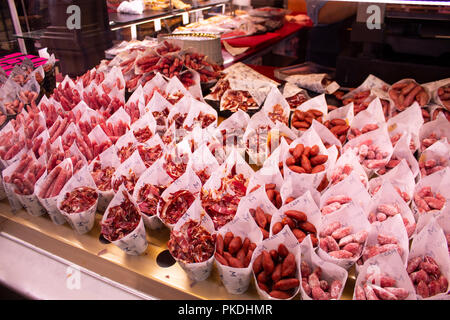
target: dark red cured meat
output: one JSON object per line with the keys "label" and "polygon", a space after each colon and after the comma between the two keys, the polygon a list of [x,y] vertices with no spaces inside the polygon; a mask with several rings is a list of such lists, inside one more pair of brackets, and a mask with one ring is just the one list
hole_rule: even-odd
{"label": "dark red cured meat", "polygon": [[138,178],[134,172],[130,170],[129,174],[130,175],[126,176],[123,175],[116,179],[113,186],[114,191],[117,192],[122,182],[130,194],[133,194],[134,188],[138,180]]}
{"label": "dark red cured meat", "polygon": [[178,91],[178,92],[173,93],[166,96],[165,95],[166,100],[170,102],[170,103],[174,105],[175,104],[179,101],[184,97],[184,94],[182,92]]}
{"label": "dark red cured meat", "polygon": [[231,169],[230,174],[221,180],[221,185],[218,190],[214,192],[204,191],[201,195],[202,206],[211,218],[214,224],[216,230],[218,229],[233,219],[236,213],[239,202],[242,197],[246,195],[248,180],[241,174],[236,174],[236,164]]}
{"label": "dark red cured meat", "polygon": [[61,204],[61,210],[70,214],[73,213],[79,213],[87,210],[93,206],[98,199],[98,195],[95,189],[88,187],[78,187],[71,191],[66,193],[64,200]]}
{"label": "dark red cured meat", "polygon": [[141,217],[138,210],[131,201],[126,191],[123,191],[124,199],[121,204],[113,207],[109,208],[108,213],[108,217],[101,224],[101,232],[104,238],[110,241],[114,241],[119,240],[134,230],[138,225],[140,221]]}
{"label": "dark red cured meat", "polygon": [[185,159],[188,155],[186,154],[177,155],[173,156],[174,155],[170,154],[166,156],[166,160],[163,166],[167,173],[171,178],[175,180],[185,173],[187,165],[187,161],[184,161]]}
{"label": "dark red cured meat", "polygon": [[216,240],[215,235],[211,235],[200,223],[192,220],[189,220],[181,227],[179,231],[172,230],[168,244],[168,248],[173,257],[187,263],[197,263],[206,261],[214,255],[215,247],[215,242]]}
{"label": "dark red cured meat", "polygon": [[195,199],[195,195],[190,192],[191,191],[185,190],[180,190],[171,194],[169,198],[165,201],[161,198],[160,209],[160,217],[165,223],[175,224],[181,217],[189,208]]}
{"label": "dark red cured meat", "polygon": [[120,159],[120,160],[122,163],[130,157],[136,149],[136,145],[135,147],[132,142],[130,142],[125,146],[124,146],[118,150],[117,154]]}
{"label": "dark red cured meat", "polygon": [[137,141],[141,143],[143,143],[150,139],[153,135],[153,134],[149,127],[147,126],[145,127],[140,129],[133,132],[134,136],[135,136]]}
{"label": "dark red cured meat", "polygon": [[169,127],[174,121],[175,123],[175,129],[179,129],[182,128],[184,122],[188,114],[189,113],[178,113],[174,115],[170,123],[169,122]]}
{"label": "dark red cured meat", "polygon": [[210,173],[208,172],[208,168],[205,168],[196,172],[197,176],[200,178],[202,185],[210,178]]}
{"label": "dark red cured meat", "polygon": [[106,191],[111,190],[112,187],[111,182],[112,177],[115,171],[115,168],[110,166],[106,167],[102,169],[100,164],[99,162],[95,162],[93,166],[93,170],[91,174],[97,187],[100,191]]}
{"label": "dark red cured meat", "polygon": [[153,111],[152,114],[156,121],[156,124],[160,126],[165,126],[166,124],[166,120],[169,113],[169,109],[167,108],[164,109],[164,110],[160,112],[157,111]]}
{"label": "dark red cured meat", "polygon": [[299,92],[293,96],[286,98],[286,100],[290,106],[291,109],[295,109],[301,104],[308,100],[304,93],[303,92]]}
{"label": "dark red cured meat", "polygon": [[139,208],[141,212],[149,216],[153,216],[157,214],[157,206],[161,195],[168,186],[145,184],[139,191],[138,198],[137,200]]}
{"label": "dark red cured meat", "polygon": [[241,198],[235,195],[226,194],[218,198],[214,198],[208,194],[203,194],[201,199],[203,208],[211,218],[214,224],[215,229],[217,230],[224,225],[233,219],[237,211],[237,209],[240,199]]}
{"label": "dark red cured meat", "polygon": [[191,132],[195,124],[200,124],[202,129],[206,128],[216,120],[216,117],[212,114],[206,114],[202,112],[200,112],[198,116],[194,119],[194,123],[191,127],[185,126],[185,129]]}
{"label": "dark red cured meat", "polygon": [[146,147],[142,145],[138,145],[138,151],[144,163],[147,168],[149,167],[157,160],[163,155],[163,150],[160,144],[152,147]]}

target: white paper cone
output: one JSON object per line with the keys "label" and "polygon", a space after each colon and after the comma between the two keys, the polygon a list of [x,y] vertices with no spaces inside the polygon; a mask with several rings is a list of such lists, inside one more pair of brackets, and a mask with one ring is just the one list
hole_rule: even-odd
{"label": "white paper cone", "polygon": [[[214,227],[212,221],[208,215],[204,211],[201,206],[201,202],[197,199],[173,227],[173,230],[177,231],[187,222],[191,219],[195,221],[200,221],[202,226],[211,234],[215,234]],[[181,260],[174,257],[190,279],[194,281],[202,281],[208,278],[211,272],[214,261],[214,252],[209,259],[203,262],[193,263],[187,263]]]}
{"label": "white paper cone", "polygon": [[[117,240],[111,242],[130,255],[139,255],[143,253],[147,248],[148,244],[146,237],[146,233],[142,215],[139,223],[135,229],[123,237]],[[102,221],[103,223],[107,218],[109,213],[109,209],[117,205],[120,205],[124,198],[123,192],[128,193],[122,184],[114,197],[111,201],[103,216]],[[129,199],[133,204],[138,212],[141,214],[137,205],[129,194],[128,195]]]}
{"label": "white paper cone", "polygon": [[[308,235],[300,245],[301,253],[302,256],[301,261],[305,261],[308,265],[312,271],[317,267],[321,267],[322,274],[320,279],[327,281],[330,285],[334,280],[338,280],[342,283],[342,287],[336,300],[338,300],[341,298],[348,276],[347,270],[335,264],[322,260],[316,253],[312,245],[310,235]],[[304,290],[303,286],[301,284],[300,289],[302,300],[313,300],[312,297],[308,296]]]}
{"label": "white paper cone", "polygon": [[66,194],[71,192],[75,189],[79,187],[89,187],[95,190],[97,189],[94,181],[89,173],[88,167],[84,166],[75,174],[74,174],[61,191],[57,199],[57,206],[60,212],[66,219],[69,224],[74,230],[80,234],[83,234],[88,232],[93,228],[95,220],[95,214],[97,210],[98,198],[98,192],[97,194],[97,198],[95,202],[91,207],[84,211],[77,213],[68,213],[60,209],[61,205],[65,198]]}
{"label": "white paper cone", "polygon": [[[241,294],[246,292],[251,281],[252,267],[251,263],[245,268],[235,268],[223,265],[216,260],[215,261],[218,271],[223,284],[228,292],[232,294]],[[232,232],[234,236],[240,236],[243,242],[245,238],[249,238],[252,243],[259,244],[262,240],[262,235],[258,227],[248,212],[241,215],[236,215],[234,219],[219,229],[218,234],[223,236],[228,232]]]}
{"label": "white paper cone", "polygon": [[[294,254],[296,262],[296,278],[301,280],[301,273],[300,269],[301,255],[300,245],[299,245],[297,240],[287,225],[279,233],[263,241],[257,246],[252,257],[251,266],[257,257],[264,251],[277,250],[280,243],[282,243],[286,246],[290,253]],[[258,294],[261,299],[268,300],[280,300],[270,296],[268,293],[260,289],[258,285],[256,285],[256,289]],[[291,297],[286,300],[291,300],[297,295],[300,290],[301,282],[299,286]],[[257,283],[256,276],[252,271],[255,283]]]}

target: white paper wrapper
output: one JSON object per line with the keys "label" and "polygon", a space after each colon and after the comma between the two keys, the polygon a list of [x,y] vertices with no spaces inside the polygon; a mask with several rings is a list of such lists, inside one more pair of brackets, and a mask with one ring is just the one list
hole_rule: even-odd
{"label": "white paper wrapper", "polygon": [[[423,151],[419,159],[419,163],[424,163],[429,160],[435,160],[439,166],[446,167],[450,166],[450,144],[444,140],[440,140],[435,143]],[[420,178],[424,178],[426,176],[426,172],[420,171]],[[419,170],[419,165],[417,165],[417,170]]]}
{"label": "white paper wrapper", "polygon": [[[250,264],[252,265],[257,257],[264,251],[277,250],[280,243],[282,243],[286,246],[290,253],[294,254],[297,268],[295,277],[300,280],[301,280],[300,261],[301,263],[301,251],[300,246],[297,240],[287,225],[279,233],[261,242],[256,248],[253,255],[252,260]],[[268,300],[280,300],[270,296],[268,293],[260,289],[258,285],[255,285],[258,294],[261,299]],[[301,285],[301,281],[299,286],[291,297],[286,300],[291,300],[297,295],[300,290]],[[253,271],[252,273],[255,283],[257,283],[256,277]]]}
{"label": "white paper wrapper", "polygon": [[444,106],[444,104],[438,94],[438,89],[443,86],[444,86],[450,83],[450,78],[446,78],[438,81],[436,81],[422,85],[427,88],[428,88],[431,93],[432,99],[432,101],[442,106]]}
{"label": "white paper wrapper", "polygon": [[[250,116],[245,111],[239,110],[234,113],[228,118],[221,122],[218,127],[216,136],[223,141],[223,135],[222,131],[225,130],[225,136],[226,140],[225,145],[225,150],[227,155],[230,153],[233,147],[238,148],[241,154],[244,155],[245,151],[245,146],[243,136],[246,130],[247,126],[250,121]],[[235,142],[234,136],[237,136]]]}
{"label": "white paper wrapper", "polygon": [[243,175],[246,179],[250,180],[254,173],[253,169],[252,169],[237,151],[236,149],[233,149],[231,153],[229,155],[226,160],[221,166],[219,170],[219,172],[223,173],[224,176],[230,174],[233,167],[236,166],[236,174],[243,174]]}
{"label": "white paper wrapper", "polygon": [[[115,145],[113,145],[107,149],[103,152],[95,159],[90,163],[89,168],[89,172],[92,172],[94,164],[98,161],[101,165],[102,169],[110,166],[116,169],[121,165],[120,160],[117,155],[117,149]],[[112,200],[114,193],[111,186],[111,189],[106,191],[98,190],[99,196],[97,208],[100,212],[104,212],[106,209],[109,203]]]}
{"label": "white paper wrapper", "polygon": [[[134,230],[123,237],[117,240],[111,242],[130,255],[140,255],[147,249],[148,243],[146,238],[146,234],[143,220],[141,215],[140,222]],[[121,204],[125,200],[124,191],[128,196],[128,197],[135,207],[137,211],[141,214],[137,205],[127,191],[125,187],[121,185],[118,191],[113,198],[107,208],[103,216],[102,221],[103,223],[108,217],[110,208]]]}
{"label": "white paper wrapper", "polygon": [[[145,101],[143,88],[140,84],[137,88],[129,98],[125,105],[125,109],[127,109],[131,103],[133,103],[138,107],[139,113],[139,119],[145,112]],[[133,115],[129,114],[131,118],[131,116]]]}
{"label": "white paper wrapper", "polygon": [[290,197],[296,199],[302,196],[308,192],[310,193],[316,205],[319,206],[320,204],[320,200],[321,194],[315,189],[309,186],[302,184],[299,180],[294,177],[290,176],[285,179],[283,184],[280,189],[280,194],[282,198],[283,204]]}
{"label": "white paper wrapper", "polygon": [[[178,231],[185,223],[192,219],[192,220],[200,222],[203,227],[211,234],[214,234],[215,232],[213,223],[211,219],[202,208],[201,204],[199,199],[196,199],[191,206],[173,227],[173,231]],[[202,281],[208,278],[211,272],[214,260],[214,253],[209,259],[203,262],[195,263],[187,263],[174,257],[175,259],[191,280],[196,282],[198,281]]]}
{"label": "white paper wrapper", "polygon": [[[419,165],[410,148],[411,134],[405,132],[402,136],[397,142],[393,149],[393,152],[391,156],[391,159],[395,158],[400,160],[401,159],[405,159],[414,177],[418,176],[420,171],[419,169]],[[379,171],[376,172],[379,174]]]}
{"label": "white paper wrapper", "polygon": [[[416,236],[412,242],[409,257],[411,259],[420,256],[422,257],[426,255],[432,257],[438,265],[442,274],[448,279],[450,279],[450,258],[448,251],[447,243],[444,232],[435,219],[432,219]],[[441,293],[424,299],[417,293],[417,300],[449,300],[449,295],[445,293]]]}
{"label": "white paper wrapper", "polygon": [[[11,209],[14,214],[18,212],[23,207],[14,190],[14,186],[10,183],[6,183],[2,177],[2,183],[5,194],[11,207]],[[4,171],[3,174],[7,174]]]}
{"label": "white paper wrapper", "polygon": [[[369,231],[370,225],[363,210],[357,205],[353,203],[350,203],[338,211],[329,214],[322,217],[322,222],[320,228],[318,232],[320,235],[321,230],[333,222],[338,221],[340,222],[342,227],[352,226],[351,235],[363,230]],[[355,255],[354,257],[346,259],[341,259],[335,258],[331,256],[326,252],[319,247],[317,252],[319,256],[324,260],[338,265],[347,270],[360,258],[360,255]],[[365,246],[366,242],[364,242],[363,247],[363,251]]]}
{"label": "white paper wrapper", "polygon": [[378,244],[377,239],[378,235],[392,236],[396,238],[398,242],[397,243],[402,250],[401,259],[405,268],[406,268],[408,260],[409,248],[409,240],[402,219],[400,215],[396,215],[382,222],[376,222],[372,224],[370,229],[365,247],[362,256],[355,265],[357,274],[361,271],[362,265],[359,265],[359,262],[363,262],[364,252],[370,247]]}
{"label": "white paper wrapper", "polygon": [[[65,217],[61,214],[57,206],[58,195],[54,197],[48,198],[40,198],[39,195],[43,184],[45,180],[45,178],[39,180],[39,183],[36,184],[34,193],[38,197],[39,201],[47,211],[51,218],[54,223],[59,225],[65,223],[66,221]],[[60,167],[70,171],[70,174],[72,174],[73,166],[71,159],[69,158],[64,160],[58,165],[52,171],[57,167]],[[52,173],[48,171],[45,177]],[[41,178],[45,176],[43,175]]]}
{"label": "white paper wrapper", "polygon": [[[191,102],[193,98],[189,96],[185,96],[179,100],[173,107],[170,112],[167,118],[169,127],[174,130],[173,134],[176,139],[172,139],[177,143],[185,136],[187,135],[187,130],[183,127],[186,122],[187,115],[188,115],[191,108]],[[179,114],[186,116],[182,124],[176,124],[174,117]],[[175,124],[174,128],[172,126]]]}
{"label": "white paper wrapper", "polygon": [[303,94],[309,101],[310,97],[307,92],[307,91],[303,89],[292,83],[288,82],[284,85],[283,90],[283,95],[286,99],[287,98],[291,97],[299,93],[303,93]]}
{"label": "white paper wrapper", "polygon": [[[251,280],[252,270],[252,266],[251,262],[246,268],[236,268],[223,265],[215,259],[215,264],[218,270],[222,282],[227,291],[231,294],[241,294],[246,292]],[[234,219],[218,230],[217,235],[221,235],[224,237],[227,232],[232,232],[234,236],[239,236],[244,241],[245,238],[249,238],[252,243],[259,244],[262,240],[262,235],[256,223],[248,212],[243,212],[239,215],[236,215]]]}
{"label": "white paper wrapper", "polygon": [[[22,195],[15,192],[15,185],[11,183],[7,183],[2,180],[5,186],[5,195],[9,195],[8,196],[9,201],[14,213],[22,207],[27,211],[27,213],[33,216],[40,216],[46,213],[46,209],[42,206],[34,192],[30,195]],[[5,169],[4,169],[2,173],[4,177],[9,177],[16,169],[20,162],[20,160],[18,160]],[[36,184],[41,182],[46,173],[44,173],[38,180]],[[45,157],[41,157],[38,161],[43,164]]]}
{"label": "white paper wrapper", "polygon": [[[13,126],[11,121],[9,121],[0,131],[0,135],[3,137],[8,135],[10,134],[14,136],[18,136],[15,131],[14,126]],[[5,168],[9,165],[7,161],[3,160],[1,156],[0,158],[0,169],[4,169]],[[0,150],[7,152],[8,151],[5,146],[0,146]]]}
{"label": "white paper wrapper", "polygon": [[269,157],[274,150],[276,150],[281,143],[282,140],[286,140],[287,144],[288,143],[296,139],[297,137],[293,130],[292,130],[285,124],[278,121],[276,121],[275,126],[268,132],[267,139],[267,146]]}
{"label": "white paper wrapper", "polygon": [[[326,174],[332,160],[328,159],[324,164],[325,170],[321,172],[313,174],[300,174],[293,171],[286,165],[286,159],[291,156],[288,149],[282,156],[281,154],[281,159],[283,162],[283,169],[285,180],[288,176],[292,176],[302,181],[303,184],[312,186],[315,188],[317,188]],[[316,131],[310,128],[306,131],[305,131],[301,137],[293,141],[290,145],[290,147],[294,147],[299,144],[303,144],[305,147],[307,146],[311,147],[318,144],[320,155],[325,155],[329,156],[329,152],[325,147]]]}
{"label": "white paper wrapper", "polygon": [[439,88],[450,83],[450,78],[446,78],[440,80],[427,83],[423,84],[424,87],[428,89],[429,93],[430,91],[432,95],[432,100],[433,102],[442,106],[443,106],[443,104],[440,98],[439,99],[438,90]]}
{"label": "white paper wrapper", "polygon": [[[223,164],[225,161],[227,157],[227,152],[224,146],[223,145],[223,140],[221,141],[215,134],[216,130],[212,128],[211,128],[207,130],[202,130],[203,132],[207,132],[206,137],[206,143],[210,151],[216,159],[219,165]],[[245,154],[245,149],[242,155],[243,157]]]}
{"label": "white paper wrapper", "polygon": [[421,232],[426,225],[433,219],[437,219],[436,220],[439,225],[443,230],[445,234],[445,235],[450,234],[450,206],[448,202],[447,202],[443,209],[441,211],[437,211],[437,210],[429,212],[423,213],[419,216],[417,223],[416,230],[417,233]]}
{"label": "white paper wrapper", "polygon": [[61,191],[57,199],[57,207],[62,215],[65,217],[68,223],[74,230],[80,234],[84,234],[88,232],[93,228],[95,220],[95,215],[97,208],[98,201],[98,197],[94,204],[88,209],[84,211],[77,213],[72,213],[70,214],[60,209],[61,205],[65,198],[66,194],[72,192],[75,188],[82,187],[90,187],[95,190],[97,189],[95,183],[90,174],[87,166],[83,166],[76,174],[74,174]]}
{"label": "white paper wrapper", "polygon": [[[414,191],[414,195],[418,192],[424,187],[431,187],[432,194],[440,193],[446,200],[450,200],[450,167],[446,167],[445,169],[439,171],[425,177],[419,180],[419,181],[416,185]],[[417,222],[421,214],[418,209],[414,199],[412,201],[412,209]],[[434,211],[433,209],[429,211]]]}
{"label": "white paper wrapper", "polygon": [[329,79],[328,75],[324,73],[320,73],[318,74],[298,74],[289,76],[284,80],[288,82],[293,83],[298,86],[312,91],[318,93],[324,93],[331,94],[338,90],[340,87],[338,83],[334,81],[326,85],[321,82],[325,79]]}
{"label": "white paper wrapper", "polygon": [[220,104],[220,109],[221,111],[225,110],[224,102],[226,97],[230,92],[235,91],[243,91],[248,93],[254,100],[259,107],[262,104],[269,93],[274,86],[270,83],[262,80],[256,79],[251,81],[247,78],[248,79],[235,79],[228,77],[226,78],[229,82],[229,89],[225,91],[221,99]]}
{"label": "white paper wrapper", "polygon": [[380,89],[386,91],[388,90],[390,86],[385,82],[377,77],[371,74],[364,80],[364,81],[360,86],[344,95],[342,99],[346,99],[352,97],[357,93],[368,90],[376,89]]}
{"label": "white paper wrapper", "polygon": [[181,93],[184,97],[192,97],[192,96],[177,77],[174,77],[169,80],[165,89],[165,93],[167,97],[172,95]]}
{"label": "white paper wrapper", "polygon": [[[103,84],[109,88],[112,88],[117,89],[121,96],[125,96],[125,87],[126,83],[123,74],[121,70],[121,67],[115,66],[114,66],[106,73],[105,71],[105,78],[102,84],[103,86]],[[118,80],[120,83],[120,89],[118,86]]]}
{"label": "white paper wrapper", "polygon": [[391,138],[400,133],[409,133],[411,140],[415,147],[414,152],[419,146],[419,132],[424,122],[422,115],[420,106],[415,102],[412,106],[401,112],[387,121],[388,131]]}
{"label": "white paper wrapper", "polygon": [[[304,112],[314,109],[319,111],[323,114],[322,118],[326,116],[328,112],[328,107],[327,102],[325,96],[325,94],[321,94],[303,103],[298,107],[295,109]],[[303,132],[296,129],[292,126],[292,117],[291,119],[291,124],[290,124],[293,131],[300,137]]]}
{"label": "white paper wrapper", "polygon": [[95,151],[94,155],[95,157],[95,153],[97,153],[100,151],[95,150],[95,144],[97,144],[97,146],[101,146],[103,144],[108,144],[110,147],[112,144],[111,139],[109,138],[103,130],[100,125],[96,125],[88,135],[88,137],[92,144]]}
{"label": "white paper wrapper", "polygon": [[310,99],[302,104],[296,109],[305,112],[312,109],[318,110],[322,112],[324,117],[328,113],[328,109],[327,102],[325,96],[325,94],[322,94]]}
{"label": "white paper wrapper", "polygon": [[[92,117],[99,121],[103,120],[103,116],[100,115],[97,111],[92,109],[82,100],[72,109],[72,112],[76,115],[81,112],[81,116],[76,124],[80,130],[80,123],[87,123],[91,126],[92,126],[91,121]],[[89,132],[86,133],[89,134]]]}
{"label": "white paper wrapper", "polygon": [[[144,143],[141,143],[137,145],[136,149],[139,153],[139,147],[148,148],[153,148],[159,145],[160,146],[161,146],[162,151],[160,157],[161,158],[162,158],[166,151],[166,147],[159,135],[154,135]],[[144,162],[144,159],[140,156],[142,161],[143,161],[146,166],[147,168],[149,164],[148,162],[148,164]]]}
{"label": "white paper wrapper", "polygon": [[[139,154],[138,150],[135,150],[132,155],[117,168],[114,173],[111,180],[113,190],[117,192],[115,188],[115,182],[123,176],[130,177],[130,173],[134,173],[137,179],[139,179],[140,175],[147,169]],[[124,183],[119,184],[124,186]]]}
{"label": "white paper wrapper", "polygon": [[377,192],[379,188],[385,181],[389,181],[394,187],[397,191],[404,192],[409,200],[404,199],[408,205],[412,201],[415,186],[415,182],[414,177],[405,159],[402,159],[400,163],[394,168],[387,173],[381,176],[374,178],[369,181],[369,188],[368,190],[370,195],[374,196]]}
{"label": "white paper wrapper", "polygon": [[375,124],[380,127],[384,122],[385,124],[385,119],[383,111],[381,102],[379,98],[376,98],[370,102],[367,108],[356,115],[354,117],[350,127],[349,134],[351,129],[356,129],[361,130],[365,126],[369,124]]}
{"label": "white paper wrapper", "polygon": [[435,133],[438,139],[446,138],[450,142],[450,123],[442,113],[437,116],[436,120],[430,121],[426,123],[421,126],[419,131],[420,151],[423,151],[426,147],[421,143],[424,139],[429,137],[433,133]]}
{"label": "white paper wrapper", "polygon": [[311,128],[316,131],[324,145],[329,145],[328,150],[330,151],[332,146],[335,146],[338,153],[335,155],[338,156],[338,154],[342,152],[342,144],[338,138],[325,126],[319,122],[315,120],[313,120],[310,128]]}
{"label": "white paper wrapper", "polygon": [[337,177],[341,176],[345,176],[348,172],[343,168],[351,168],[350,173],[354,173],[359,179],[366,189],[368,188],[368,177],[366,172],[362,166],[359,162],[357,157],[352,151],[347,151],[339,157],[332,167],[327,171],[327,178],[330,182],[331,185],[338,183]]}
{"label": "white paper wrapper", "polygon": [[147,141],[142,140],[138,140],[136,137],[136,133],[140,132],[138,131],[140,130],[148,128],[155,136],[156,132],[156,122],[151,112],[145,112],[140,118],[140,119],[133,123],[130,129],[133,133],[136,139],[137,140],[142,143]]}
{"label": "white paper wrapper", "polygon": [[323,119],[324,123],[328,120],[339,119],[344,119],[350,127],[352,123],[355,116],[354,117],[353,107],[353,103],[351,103],[336,109],[326,114]]}
{"label": "white paper wrapper", "polygon": [[254,173],[249,182],[247,188],[247,196],[254,187],[261,186],[265,188],[265,184],[272,184],[272,183],[276,185],[276,190],[279,191],[283,184],[283,178],[280,172],[277,167],[273,168],[264,167]]}
{"label": "white paper wrapper", "polygon": [[[173,106],[170,102],[165,99],[158,91],[155,91],[151,99],[145,107],[145,112],[151,112],[153,116],[154,115],[167,109],[168,114],[173,107]],[[155,131],[162,136],[163,132],[164,133],[168,126],[167,119],[166,117],[160,119],[164,122],[162,123],[157,123]],[[145,86],[144,89],[145,91]]]}
{"label": "white paper wrapper", "polygon": [[216,110],[206,103],[201,102],[191,97],[190,100],[190,109],[186,118],[183,125],[185,129],[195,126],[202,126],[201,122],[195,120],[199,115],[200,113],[205,114],[211,115],[216,119],[206,127],[217,127],[218,116]]}
{"label": "white paper wrapper", "polygon": [[[249,166],[245,160],[239,155],[237,149],[233,149],[229,156],[228,156],[226,160],[211,176],[206,182],[203,186],[202,190],[202,194],[215,199],[221,198],[223,194],[235,195],[234,191],[229,188],[223,191],[218,191],[222,185],[222,180],[229,175],[231,175],[233,168],[235,168],[235,174],[238,175],[242,174],[246,188],[245,193],[248,189],[248,182],[252,177],[254,173],[253,169]],[[245,197],[241,197],[240,202],[243,198]]]}
{"label": "white paper wrapper", "polygon": [[189,160],[188,165],[197,173],[205,169],[210,178],[210,176],[219,169],[219,164],[216,159],[208,148],[206,143],[203,143],[192,155]]}
{"label": "white paper wrapper", "polygon": [[[360,144],[364,143],[363,142],[371,140],[373,145],[379,148],[381,152],[387,153],[387,156],[382,159],[387,163],[392,155],[393,149],[389,136],[388,131],[385,125],[378,129],[373,131],[368,132],[357,137],[347,142],[344,147],[343,150],[344,153],[351,149],[356,150]],[[363,163],[361,163],[367,174],[370,177],[374,170],[375,169],[370,169],[366,167]]]}
{"label": "white paper wrapper", "polygon": [[[282,116],[284,120],[280,122],[282,122],[287,125],[289,124],[290,106],[277,87],[272,87],[271,91],[269,93],[266,98],[262,107],[262,110],[270,120],[270,114],[268,114],[273,112],[273,110],[274,106],[278,104],[282,107],[283,112],[281,116]],[[272,120],[272,121],[275,125],[275,121]]]}
{"label": "white paper wrapper", "polygon": [[143,90],[144,94],[149,93],[155,90],[156,89],[160,90],[161,92],[165,92],[168,83],[165,79],[161,74],[162,73],[157,72],[155,76],[149,81],[144,85]]}
{"label": "white paper wrapper", "polygon": [[[176,180],[162,193],[161,197],[166,203],[169,199],[171,194],[175,193],[177,191],[181,190],[185,190],[190,191],[197,199],[202,186],[201,181],[191,167],[188,166],[185,173]],[[162,204],[160,200],[157,210],[158,217],[168,228],[173,229],[176,224],[171,223],[165,219],[161,215]],[[192,206],[194,203],[192,203],[191,208]]]}
{"label": "white paper wrapper", "polygon": [[[396,85],[396,84],[408,82],[412,82],[416,85],[418,85],[422,86],[422,87],[426,93],[427,93],[428,97],[427,101],[423,107],[427,105],[431,100],[431,93],[428,88],[428,87],[422,85],[418,83],[413,79],[409,78],[408,78],[397,81],[396,83],[392,84],[391,89],[390,87],[389,91],[392,90],[392,86]],[[413,103],[412,103],[408,106],[405,107],[407,108],[411,106],[417,102],[414,98]],[[392,99],[391,100],[389,96],[389,100],[393,102]],[[392,102],[391,105],[394,105]],[[396,108],[398,111],[397,107]]]}
{"label": "white paper wrapper", "polygon": [[[11,159],[7,160],[0,158],[2,164],[4,168],[9,166],[20,159],[24,154],[28,152],[28,150],[25,144],[21,150],[14,156]],[[24,130],[24,126],[22,125],[17,132],[21,138],[25,138]],[[4,127],[6,128],[8,125],[7,126]],[[6,131],[7,132],[10,130]],[[3,130],[2,133],[4,132]],[[17,142],[19,141],[18,139]]]}
{"label": "white paper wrapper", "polygon": [[[167,186],[171,184],[172,180],[163,169],[162,166],[162,160],[158,159],[153,165],[145,170],[140,177],[136,184],[133,195],[133,199],[138,203],[138,197],[140,189],[146,184],[158,185],[162,185]],[[151,230],[160,229],[163,225],[162,221],[159,219],[158,215],[150,216],[142,212],[142,217],[144,221],[145,226]]]}
{"label": "white paper wrapper", "polygon": [[[201,85],[200,74],[195,70],[188,68],[185,72],[189,72],[193,75],[192,78],[194,84],[188,87],[188,90],[192,97],[198,100],[199,101],[204,102],[204,100]],[[212,71],[212,67],[209,67],[210,71]],[[184,72],[181,72],[183,73],[179,75],[182,75]]]}
{"label": "white paper wrapper", "polygon": [[[382,204],[387,204],[396,206],[399,209],[400,213],[399,213],[402,218],[407,220],[411,226],[415,225],[415,219],[413,213],[409,207],[403,199],[398,193],[395,189],[393,185],[388,181],[384,181],[380,188],[378,192],[373,196],[372,201],[368,209],[368,214],[375,212],[378,206]],[[388,215],[386,221],[390,219],[396,217],[389,217]],[[414,232],[409,235],[410,238],[416,233]],[[414,230],[416,228],[410,227]]]}
{"label": "white paper wrapper", "polygon": [[273,227],[277,222],[281,222],[285,216],[284,212],[291,210],[295,210],[300,211],[305,213],[307,217],[307,221],[313,224],[318,231],[320,229],[321,219],[321,214],[319,209],[311,195],[312,194],[308,191],[302,195],[291,202],[282,206],[275,215],[274,214],[271,220],[270,235],[271,237],[273,234]]}
{"label": "white paper wrapper", "polygon": [[[321,209],[324,207],[327,200],[332,197],[342,195],[347,196],[351,198],[353,203],[362,208],[363,212],[367,215],[371,201],[371,197],[364,186],[361,182],[358,176],[357,177],[353,171],[350,175],[338,183],[332,186],[322,194],[319,208]],[[344,209],[348,204],[344,204],[338,211]]]}
{"label": "white paper wrapper", "polygon": [[449,116],[450,110],[444,107],[437,104],[430,104],[427,106],[428,112],[429,110],[430,117],[429,121],[436,120],[438,115],[441,114],[444,116],[446,116],[449,121],[450,117]]}
{"label": "white paper wrapper", "polygon": [[[251,209],[257,210],[255,209],[259,207],[264,211],[264,213],[268,214],[273,217],[278,211],[277,209],[267,197],[264,187],[261,187],[253,192],[241,198],[237,210],[235,217],[239,216],[243,216],[250,212],[248,211]],[[258,230],[262,238],[263,236],[262,231]],[[252,218],[256,222],[256,221]]]}
{"label": "white paper wrapper", "polygon": [[[261,166],[267,158],[268,154],[267,141],[268,133],[272,128],[272,124],[271,120],[267,117],[265,113],[261,111],[259,111],[252,116],[250,120],[243,136],[243,140],[246,147],[246,150],[249,155],[250,160],[250,164],[255,164]],[[256,134],[259,138],[255,138]]]}
{"label": "white paper wrapper", "polygon": [[131,143],[132,148],[136,148],[139,143],[134,135],[133,131],[129,130],[129,131],[119,138],[115,144],[116,147],[118,152],[117,156],[119,157],[122,163],[126,161],[128,159],[123,157],[120,154],[121,149],[124,148],[128,148],[129,144]]}
{"label": "white paper wrapper", "polygon": [[246,79],[253,81],[254,80],[259,80],[270,83],[271,84],[277,86],[281,84],[259,73],[250,67],[244,64],[245,63],[238,62],[223,70],[223,71],[227,76],[227,78]]}
{"label": "white paper wrapper", "polygon": [[[396,279],[396,287],[406,289],[409,293],[405,300],[417,300],[414,288],[404,266],[401,258],[396,250],[391,250],[368,259],[364,265],[361,268],[355,283],[355,287],[364,285],[367,275],[372,274],[376,275],[379,274],[387,276]],[[355,300],[355,292],[352,299]]]}
{"label": "white paper wrapper", "polygon": [[[321,279],[326,280],[330,285],[334,280],[338,280],[342,283],[342,287],[336,300],[338,300],[341,298],[348,276],[347,270],[333,263],[331,263],[320,258],[316,253],[311,241],[309,234],[300,245],[301,253],[301,261],[306,262],[312,271],[317,267],[320,267],[322,272]],[[303,286],[301,284],[300,289],[302,300],[313,300],[312,297],[308,296],[304,290]]]}

